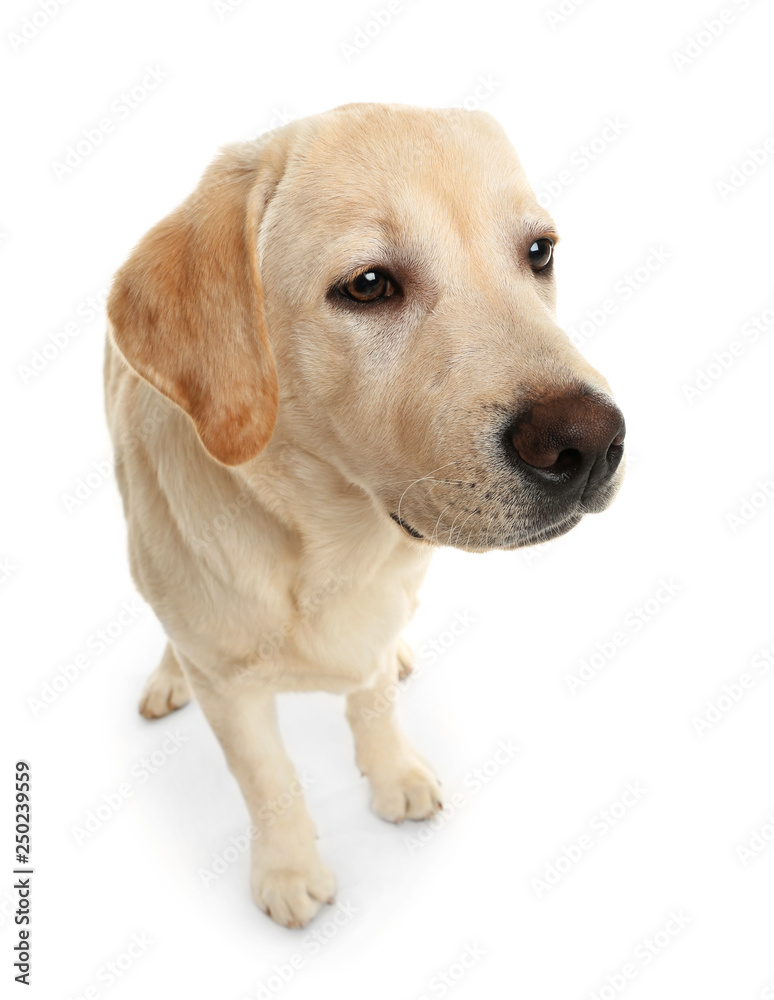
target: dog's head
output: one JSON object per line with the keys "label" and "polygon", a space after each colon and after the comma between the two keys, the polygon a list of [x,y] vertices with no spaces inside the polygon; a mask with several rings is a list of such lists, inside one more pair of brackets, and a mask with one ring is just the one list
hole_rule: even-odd
{"label": "dog's head", "polygon": [[501,127],[488,114],[378,105],[350,105],[288,126],[253,143],[230,148],[208,170],[194,195],[147,236],[117,276],[108,306],[115,342],[133,368],[191,415],[206,450],[228,466],[255,460],[274,434],[332,464],[371,497],[378,509],[414,538],[476,550],[518,547],[557,536],[610,503],[621,478],[624,424],[604,378],[585,361],[556,323],[553,252],[557,239],[553,222],[538,202]]}

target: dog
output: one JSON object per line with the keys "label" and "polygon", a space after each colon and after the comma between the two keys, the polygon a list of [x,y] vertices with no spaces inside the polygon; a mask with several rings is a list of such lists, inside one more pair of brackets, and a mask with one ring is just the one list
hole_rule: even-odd
{"label": "dog", "polygon": [[147,234],[115,276],[109,298],[105,372],[107,411],[127,524],[132,575],[166,631],[168,645],[140,700],[142,715],[158,719],[196,697],[224,752],[252,819],[251,889],[257,905],[282,926],[303,927],[335,893],[335,878],[318,853],[314,827],[276,726],[276,693],[319,690],[345,695],[358,766],[371,785],[373,811],[390,822],[428,819],[442,806],[438,778],[399,729],[389,692],[412,660],[401,634],[417,606],[417,592],[435,547],[445,544],[472,552],[528,546],[562,535],[588,514],[608,507],[623,473],[624,421],[605,379],[581,357],[555,319],[554,223],[535,197],[503,128],[488,113],[353,103],[303,119],[221,152],[188,199]]}

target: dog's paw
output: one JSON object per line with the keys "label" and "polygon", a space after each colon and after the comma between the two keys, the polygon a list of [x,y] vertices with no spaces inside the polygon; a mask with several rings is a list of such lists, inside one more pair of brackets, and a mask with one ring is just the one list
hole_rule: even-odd
{"label": "dog's paw", "polygon": [[312,920],[323,904],[333,903],[336,889],[336,881],[332,871],[318,859],[301,867],[254,869],[251,886],[254,900],[261,909],[277,923],[288,928],[302,928]]}
{"label": "dog's paw", "polygon": [[398,643],[397,651],[398,669],[398,675],[400,680],[404,680],[414,671],[414,654],[412,648],[405,640],[401,638]]}
{"label": "dog's paw", "polygon": [[139,707],[140,714],[149,719],[161,718],[182,707],[192,699],[192,693],[188,680],[174,658],[165,654],[159,666],[150,677],[142,694]]}
{"label": "dog's paw", "polygon": [[393,769],[386,773],[369,774],[369,778],[373,793],[371,807],[377,815],[390,822],[399,823],[405,819],[418,820],[429,819],[442,808],[440,783],[432,771],[416,753],[399,760]]}

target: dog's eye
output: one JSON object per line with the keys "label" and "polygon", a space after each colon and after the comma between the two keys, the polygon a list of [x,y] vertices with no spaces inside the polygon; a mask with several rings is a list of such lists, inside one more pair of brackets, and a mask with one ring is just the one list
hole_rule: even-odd
{"label": "dog's eye", "polygon": [[534,271],[542,271],[551,263],[554,243],[551,239],[546,237],[536,240],[530,247],[528,253],[530,265]]}
{"label": "dog's eye", "polygon": [[370,302],[378,299],[387,298],[395,294],[396,286],[392,279],[382,272],[370,269],[350,279],[339,288],[340,292],[346,297],[359,302]]}

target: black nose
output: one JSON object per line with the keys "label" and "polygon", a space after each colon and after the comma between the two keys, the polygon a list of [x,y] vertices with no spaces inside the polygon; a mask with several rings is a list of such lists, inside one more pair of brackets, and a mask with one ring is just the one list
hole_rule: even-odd
{"label": "black nose", "polygon": [[625,428],[624,418],[617,406],[604,396],[578,392],[571,394],[561,394],[543,399],[518,415],[506,431],[506,448],[512,461],[532,481],[558,496],[576,492],[579,497],[590,494],[609,480],[616,470],[622,457]]}

